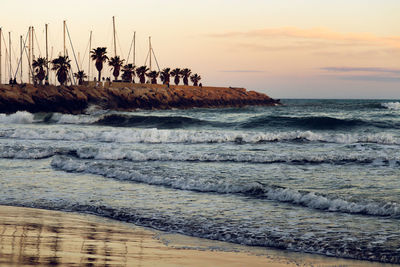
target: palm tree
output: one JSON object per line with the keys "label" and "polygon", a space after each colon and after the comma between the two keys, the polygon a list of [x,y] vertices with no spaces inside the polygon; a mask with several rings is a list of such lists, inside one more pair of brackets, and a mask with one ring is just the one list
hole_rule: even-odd
{"label": "palm tree", "polygon": [[201,80],[201,76],[197,74],[195,74],[191,76],[190,79],[193,83],[193,86],[198,86],[198,82]]}
{"label": "palm tree", "polygon": [[62,85],[67,81],[67,74],[71,67],[70,62],[72,61],[70,60],[69,60],[68,56],[59,56],[59,57],[51,61],[52,65],[53,65],[52,70],[56,71],[57,78],[59,83]]}
{"label": "palm tree", "polygon": [[134,82],[135,70],[135,66],[132,64],[128,64],[124,66],[122,70],[123,74],[122,75],[122,80],[125,82],[129,82],[129,83],[133,81]]}
{"label": "palm tree", "polygon": [[170,82],[170,68],[164,68],[160,73],[160,78],[163,84],[169,84]]}
{"label": "palm tree", "polygon": [[92,60],[96,61],[95,64],[96,68],[98,71],[98,81],[101,81],[101,71],[103,67],[103,62],[104,62],[109,59],[108,58],[106,54],[107,53],[106,48],[107,47],[97,47],[95,50],[94,48],[91,52],[90,51]]}
{"label": "palm tree", "polygon": [[148,73],[145,75],[151,79],[151,84],[157,84],[157,77],[159,76],[159,72],[155,71],[152,71]]}
{"label": "palm tree", "polygon": [[191,70],[187,68],[184,69],[180,71],[182,72],[180,73],[182,76],[183,77],[183,81],[184,85],[188,85],[188,80],[191,74]]}
{"label": "palm tree", "polygon": [[78,83],[79,85],[83,85],[83,80],[87,78],[88,76],[85,74],[83,70],[81,71],[76,72],[78,73],[74,73],[74,77],[78,79]]}
{"label": "palm tree", "polygon": [[125,60],[121,60],[119,56],[111,57],[108,63],[110,67],[111,65],[113,68],[113,75],[115,78],[115,80],[117,80],[120,73],[120,70],[123,64],[123,61]]}
{"label": "palm tree", "polygon": [[42,85],[44,80],[46,76],[46,71],[45,73],[44,67],[46,67],[48,63],[47,59],[45,58],[40,57],[35,60],[33,60],[32,66],[36,74],[34,76],[35,81],[36,79],[39,80],[40,85]]}
{"label": "palm tree", "polygon": [[140,80],[140,83],[145,83],[145,76],[148,70],[150,70],[146,67],[148,66],[142,66],[136,69],[136,73]]}
{"label": "palm tree", "polygon": [[174,80],[175,84],[178,85],[180,81],[181,70],[178,68],[176,68],[170,72],[171,76],[175,77]]}

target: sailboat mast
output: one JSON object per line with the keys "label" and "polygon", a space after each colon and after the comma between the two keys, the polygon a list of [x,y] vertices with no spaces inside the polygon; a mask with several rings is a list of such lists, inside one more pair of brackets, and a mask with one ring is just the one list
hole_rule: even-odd
{"label": "sailboat mast", "polygon": [[2,84],[2,29],[0,26],[0,84]]}
{"label": "sailboat mast", "polygon": [[[28,30],[28,67],[30,70],[31,62],[31,39],[32,41],[31,34],[31,25]],[[28,72],[29,73],[28,78],[28,83],[31,83],[31,74],[32,73]]]}
{"label": "sailboat mast", "polygon": [[149,69],[151,72],[152,68],[152,62],[151,58],[152,60],[152,54],[151,56],[152,51],[151,42],[151,35],[149,38]]}
{"label": "sailboat mast", "polygon": [[116,38],[115,23],[115,18],[114,16],[112,17],[113,21],[113,29],[114,45],[114,56],[118,55],[116,53]]}
{"label": "sailboat mast", "polygon": [[136,30],[134,33],[134,39],[133,54],[133,64],[135,67],[136,55]]}
{"label": "sailboat mast", "polygon": [[66,22],[64,19],[63,24],[63,46],[64,44],[63,50],[64,58],[66,55]]}
{"label": "sailboat mast", "polygon": [[23,61],[23,37],[24,36],[20,35],[20,62],[21,66],[20,71],[20,79],[22,84],[23,80],[22,82],[23,73],[23,67],[22,69]]}
{"label": "sailboat mast", "polygon": [[12,72],[11,67],[12,69],[11,53],[12,49],[11,48],[11,32],[9,32],[9,71],[10,79],[12,79]]}
{"label": "sailboat mast", "polygon": [[92,42],[92,31],[90,31],[89,47],[88,62],[88,78],[90,82],[91,72],[91,58],[90,54]]}
{"label": "sailboat mast", "polygon": [[46,78],[45,83],[48,84],[49,82],[49,64],[48,60],[49,62],[48,53],[48,24],[45,24],[45,30],[46,46],[46,75],[45,80]]}
{"label": "sailboat mast", "polygon": [[35,61],[34,48],[34,39],[35,41],[34,36],[35,33],[34,32],[34,27],[32,25],[31,31],[32,29],[32,36],[31,34],[32,40],[32,63],[34,59]]}

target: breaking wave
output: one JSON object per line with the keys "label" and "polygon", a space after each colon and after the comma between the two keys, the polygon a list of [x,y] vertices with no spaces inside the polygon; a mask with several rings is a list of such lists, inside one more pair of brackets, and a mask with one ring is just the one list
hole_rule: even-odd
{"label": "breaking wave", "polygon": [[239,184],[232,180],[220,182],[212,179],[195,177],[194,179],[189,178],[161,176],[150,176],[142,174],[133,168],[130,168],[125,165],[119,165],[115,163],[110,164],[106,162],[97,162],[77,160],[67,157],[58,156],[53,159],[51,163],[52,167],[63,171],[88,173],[120,180],[124,180],[168,187],[176,189],[187,190],[201,192],[214,192],[224,194],[241,194],[253,197],[262,198],[282,202],[289,203],[314,209],[332,212],[340,212],[354,214],[360,214],[378,216],[385,216],[400,217],[400,205],[396,203],[357,203],[338,198],[332,198],[313,192],[301,192],[293,189],[270,186],[258,182],[254,182],[247,184]]}
{"label": "breaking wave", "polygon": [[400,102],[389,102],[385,103],[380,104],[385,108],[389,109],[390,110],[400,110]]}
{"label": "breaking wave", "polygon": [[49,158],[58,155],[66,155],[81,159],[109,160],[116,161],[122,160],[135,162],[158,161],[189,162],[223,162],[242,163],[265,164],[291,164],[295,165],[314,164],[331,164],[335,165],[352,164],[371,164],[375,166],[387,166],[394,167],[400,165],[400,156],[392,155],[382,155],[378,156],[370,152],[358,153],[360,152],[310,153],[304,152],[280,153],[263,151],[262,153],[230,152],[221,153],[209,152],[202,152],[188,151],[182,154],[180,151],[162,150],[139,151],[124,148],[96,147],[69,148],[65,147],[35,147],[16,145],[14,146],[0,146],[0,158],[29,159],[40,159]]}
{"label": "breaking wave", "polygon": [[6,115],[8,114],[0,114],[0,123],[5,124],[30,124],[34,122],[34,115],[28,112],[24,111],[19,111],[17,112],[12,114]]}
{"label": "breaking wave", "polygon": [[[169,116],[157,115],[142,115],[122,114],[103,110],[97,113],[76,115],[55,113],[40,113],[34,114],[24,111],[8,115],[4,114],[0,114],[0,123],[7,124],[29,124],[33,123],[66,124],[101,125],[101,126],[147,128],[170,129],[181,129],[193,127],[229,128],[233,127],[237,129],[265,129],[269,128],[286,129],[317,130],[344,130],[353,129],[361,127],[390,128],[399,129],[400,125],[398,122],[390,120],[372,120],[353,118],[338,118],[327,116],[306,116],[300,117],[264,115],[254,117],[250,117],[240,121],[217,121],[200,119],[187,116],[183,116],[173,115]],[[400,102],[390,102],[381,104],[381,106],[392,110],[396,110],[400,109]]]}
{"label": "breaking wave", "polygon": [[72,141],[91,141],[119,143],[188,143],[192,144],[207,143],[249,143],[253,144],[267,142],[320,142],[346,144],[361,143],[372,143],[388,145],[396,145],[400,144],[400,139],[392,134],[386,133],[363,133],[359,134],[355,133],[350,134],[332,133],[318,133],[311,131],[268,132],[256,132],[197,130],[199,131],[187,130],[147,129],[137,129],[121,128],[99,129],[90,128],[80,129],[70,129],[61,127],[45,128],[34,128],[24,127],[26,128],[4,129],[0,129],[0,138],[6,138],[28,140],[49,140]]}

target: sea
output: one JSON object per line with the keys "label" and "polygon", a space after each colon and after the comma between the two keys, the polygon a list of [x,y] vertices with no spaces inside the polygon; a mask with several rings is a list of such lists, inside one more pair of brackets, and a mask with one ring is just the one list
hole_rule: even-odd
{"label": "sea", "polygon": [[348,100],[284,99],[281,106],[252,106],[240,108],[199,109],[121,112],[101,109],[92,105],[82,115],[19,112],[12,114],[0,114],[0,205],[7,205],[92,214],[162,231],[250,246],[390,263],[400,263],[400,102],[393,100]]}

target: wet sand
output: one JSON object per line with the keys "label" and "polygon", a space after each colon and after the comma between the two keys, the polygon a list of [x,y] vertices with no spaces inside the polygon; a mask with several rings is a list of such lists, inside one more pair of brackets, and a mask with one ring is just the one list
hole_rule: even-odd
{"label": "wet sand", "polygon": [[318,256],[301,253],[295,253],[259,248],[254,248],[165,233],[93,216],[36,209],[0,206],[0,266],[30,266],[35,265],[44,266],[53,265],[64,266],[274,266],[278,267],[289,266],[319,266],[323,267],[346,266],[396,266],[394,265],[349,260]]}

